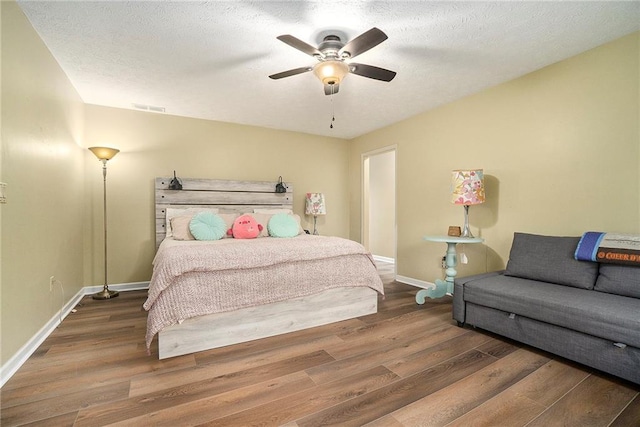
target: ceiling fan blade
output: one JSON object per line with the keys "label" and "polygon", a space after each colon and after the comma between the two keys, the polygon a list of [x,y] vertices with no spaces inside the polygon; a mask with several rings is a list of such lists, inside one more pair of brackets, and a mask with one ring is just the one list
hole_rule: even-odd
{"label": "ceiling fan blade", "polygon": [[310,71],[314,68],[310,67],[306,66],[308,67],[302,67],[285,71],[268,76],[270,77],[270,78],[275,80],[295,75]]}
{"label": "ceiling fan blade", "polygon": [[392,80],[396,76],[396,72],[389,70],[369,65],[356,63],[349,63],[349,68],[351,73],[365,77],[382,81],[388,82]]}
{"label": "ceiling fan blade", "polygon": [[281,35],[276,38],[281,41],[296,49],[297,49],[311,56],[318,56],[322,57],[322,53],[316,48],[304,42],[293,36],[289,35]]}
{"label": "ceiling fan blade", "polygon": [[338,93],[339,89],[339,84],[335,83],[333,84],[326,84],[324,85],[324,89],[325,95],[332,95]]}
{"label": "ceiling fan blade", "polygon": [[388,37],[385,33],[377,28],[375,27],[371,29],[353,39],[340,49],[339,54],[348,53],[351,59],[358,55],[363,53],[379,44],[387,39]]}

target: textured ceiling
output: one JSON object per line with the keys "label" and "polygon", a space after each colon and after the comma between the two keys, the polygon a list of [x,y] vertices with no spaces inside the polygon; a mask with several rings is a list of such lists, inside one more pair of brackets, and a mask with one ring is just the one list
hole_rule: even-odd
{"label": "textured ceiling", "polygon": [[[260,126],[344,138],[356,137],[559,61],[640,29],[640,1],[457,2],[413,1],[157,1],[17,1],[86,103],[125,108],[138,104],[165,108],[168,114]],[[290,34],[316,47],[327,30],[339,30],[351,39],[375,26],[387,33],[388,40],[357,57],[356,61],[397,71],[396,79],[387,83],[348,74],[335,96],[325,96],[320,82],[311,72],[278,80],[269,79],[267,75],[316,63],[315,59],[275,39],[278,35]],[[336,119],[333,130],[328,126],[334,110]]]}

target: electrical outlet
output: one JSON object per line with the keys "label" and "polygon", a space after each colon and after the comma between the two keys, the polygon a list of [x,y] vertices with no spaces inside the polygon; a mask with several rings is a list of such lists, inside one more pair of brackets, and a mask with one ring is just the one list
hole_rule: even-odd
{"label": "electrical outlet", "polygon": [[468,259],[465,253],[463,251],[460,256],[460,261],[462,264],[466,264],[468,263]]}
{"label": "electrical outlet", "polygon": [[54,276],[51,276],[50,279],[50,293],[53,289],[53,288],[55,281],[56,280]]}
{"label": "electrical outlet", "polygon": [[444,269],[448,268],[447,267],[446,262],[446,256],[443,256],[441,260],[441,267]]}

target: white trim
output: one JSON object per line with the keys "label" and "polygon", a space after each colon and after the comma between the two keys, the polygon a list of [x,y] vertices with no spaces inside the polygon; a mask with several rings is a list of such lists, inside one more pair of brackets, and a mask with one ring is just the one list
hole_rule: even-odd
{"label": "white trim", "polygon": [[[59,311],[54,314],[48,322],[32,337],[5,363],[0,368],[0,388],[4,385],[30,357],[44,341],[58,326],[61,322],[86,295],[90,295],[103,289],[103,285],[99,286],[89,286],[81,288]],[[121,291],[141,290],[148,289],[149,282],[136,282],[116,285],[109,285],[110,289]]]}
{"label": "white trim", "polygon": [[393,258],[382,256],[376,255],[372,255],[374,261],[386,262],[387,263],[395,264],[395,259]]}
{"label": "white trim", "polygon": [[[149,282],[134,282],[130,283],[113,285],[109,285],[109,289],[123,292],[137,290],[146,290],[149,286]],[[84,295],[90,295],[99,292],[103,289],[103,284],[98,286],[88,286],[83,288],[84,292]]]}
{"label": "white trim", "polygon": [[421,288],[426,289],[432,289],[436,287],[435,283],[420,280],[404,276],[397,275],[395,280],[402,283]]}
{"label": "white trim", "polygon": [[394,246],[394,252],[397,258],[398,220],[397,203],[398,197],[398,144],[391,144],[393,145],[386,146],[362,153],[361,152],[360,171],[360,242],[364,244],[364,239],[365,231],[364,226],[365,222],[364,218],[365,208],[365,202],[364,198],[366,189],[364,187],[364,164],[367,159],[373,156],[390,152],[394,152],[394,185],[395,189],[394,194],[394,233],[395,241],[393,242]]}
{"label": "white trim", "polygon": [[85,294],[83,288],[78,291],[41,329],[19,349],[17,353],[12,356],[9,360],[0,367],[0,387],[2,387],[28,359],[54,330],[60,323],[62,318],[66,317],[71,311],[80,301]]}

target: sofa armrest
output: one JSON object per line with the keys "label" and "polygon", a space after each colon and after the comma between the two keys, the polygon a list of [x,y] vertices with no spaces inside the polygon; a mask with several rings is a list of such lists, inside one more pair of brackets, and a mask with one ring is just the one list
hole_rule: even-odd
{"label": "sofa armrest", "polygon": [[499,271],[489,272],[454,279],[453,308],[453,319],[457,321],[460,324],[464,324],[466,317],[466,310],[464,296],[464,287],[466,283],[479,279],[503,275],[505,270],[501,270]]}

